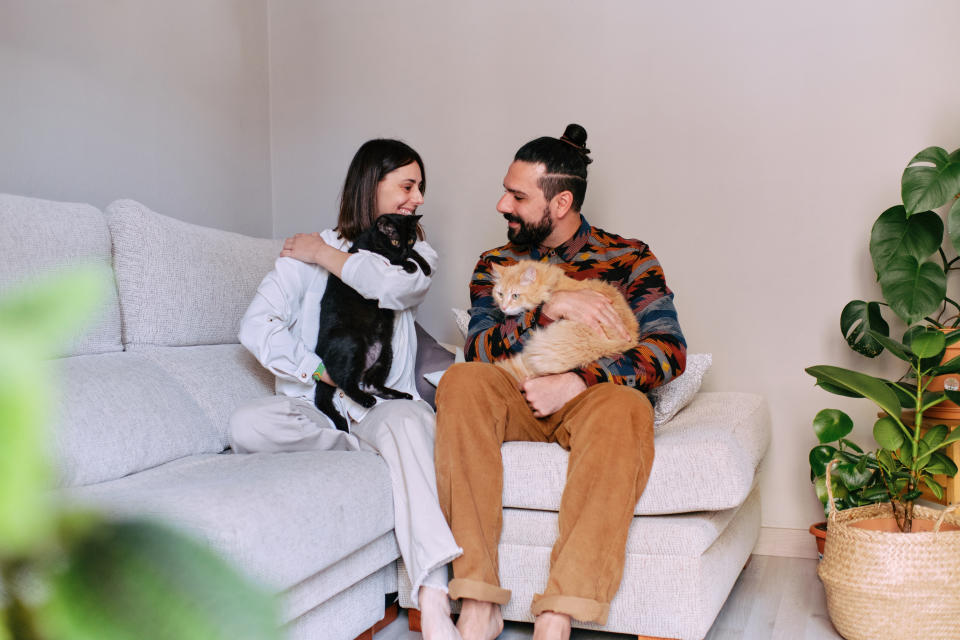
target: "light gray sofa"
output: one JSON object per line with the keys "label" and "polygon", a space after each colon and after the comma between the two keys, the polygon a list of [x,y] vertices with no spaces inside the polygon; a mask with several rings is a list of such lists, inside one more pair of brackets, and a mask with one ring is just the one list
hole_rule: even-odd
{"label": "light gray sofa", "polygon": [[[349,452],[225,455],[227,419],[238,403],[273,393],[273,379],[237,342],[238,323],[263,275],[271,268],[281,243],[205,228],[160,215],[133,201],[115,201],[102,212],[93,207],[0,194],[0,290],[85,259],[113,267],[117,284],[96,327],[77,338],[62,360],[57,382],[59,415],[51,446],[60,472],[61,496],[72,503],[94,505],[115,514],[144,514],[162,518],[208,542],[248,574],[282,595],[283,619],[294,639],[352,640],[384,616],[384,594],[399,590],[404,607],[408,582],[393,535],[393,511],[387,467],[377,455]],[[655,463],[629,535],[624,577],[604,629],[656,637],[698,640],[706,634],[755,544],[760,525],[755,473],[769,441],[769,416],[764,399],[751,393],[697,393],[687,406],[657,428]],[[505,619],[528,621],[531,596],[545,585],[568,455],[556,445],[512,442],[504,446],[504,527],[499,550],[502,584],[514,593],[504,610]]]}
{"label": "light gray sofa", "polygon": [[237,342],[238,323],[262,277],[270,270],[282,243],[190,225],[155,213],[133,201],[116,201],[103,212],[93,207],[0,194],[0,291],[84,260],[113,266],[116,282],[97,325],[76,339],[60,361],[57,379],[51,384],[58,416],[50,445],[60,475],[60,495],[72,504],[92,505],[111,513],[160,517],[208,542],[244,572],[281,595],[283,621],[291,638],[352,640],[384,617],[384,594],[396,591],[397,546],[394,538],[392,498],[387,468],[379,457],[369,453],[315,452],[268,455],[226,455],[228,416],[240,402],[273,393],[273,379]]}

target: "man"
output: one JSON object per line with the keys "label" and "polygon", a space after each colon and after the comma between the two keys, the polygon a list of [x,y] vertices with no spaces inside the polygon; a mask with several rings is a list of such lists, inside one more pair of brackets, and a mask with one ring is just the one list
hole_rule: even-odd
{"label": "man", "polygon": [[[687,349],[661,267],[647,245],[593,228],[579,212],[586,192],[588,155],[585,129],[571,124],[560,139],[545,136],[525,144],[517,153],[504,180],[505,193],[496,207],[508,222],[508,244],[482,254],[471,279],[471,318],[465,351],[468,362],[451,367],[443,377],[438,392],[436,459],[440,503],[464,555],[453,562],[454,579],[449,583],[450,597],[463,599],[458,627],[465,640],[492,640],[503,630],[499,605],[507,603],[511,593],[498,585],[497,549],[501,527],[502,462],[499,448],[504,441],[555,442],[570,451],[568,474],[559,512],[559,537],[552,551],[550,575],[543,591],[533,598],[534,640],[569,639],[572,618],[604,624],[622,575],[627,534],[636,502],[644,488],[653,460],[653,409],[643,392],[666,382],[683,372]],[[607,298],[594,291],[562,292],[525,315],[506,318],[491,299],[493,264],[510,264],[524,258],[560,264],[574,279],[601,278],[620,288],[640,322],[640,344],[617,358],[605,358],[575,371],[516,382],[507,372],[489,363],[520,351],[533,331],[561,318],[583,322],[600,331],[603,324],[624,330]]]}

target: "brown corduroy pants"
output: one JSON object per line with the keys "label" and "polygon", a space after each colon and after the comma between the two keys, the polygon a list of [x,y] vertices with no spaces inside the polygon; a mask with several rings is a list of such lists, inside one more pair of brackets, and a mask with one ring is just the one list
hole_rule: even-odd
{"label": "brown corduroy pants", "polygon": [[535,418],[510,375],[489,363],[455,363],[443,376],[437,394],[437,430],[435,454],[440,505],[464,554],[453,562],[454,579],[449,584],[451,598],[467,598],[500,604],[508,603],[511,593],[499,585],[497,548],[501,532],[503,472],[500,444],[510,441],[554,442],[570,451],[567,477],[559,512],[559,537],[552,550],[550,573],[543,593],[535,595],[531,608],[534,615],[549,611],[567,614],[578,620],[604,623],[622,576],[627,534],[637,500],[644,489],[653,462],[654,450],[652,406],[641,391],[607,382],[591,386],[552,415],[542,419]]}

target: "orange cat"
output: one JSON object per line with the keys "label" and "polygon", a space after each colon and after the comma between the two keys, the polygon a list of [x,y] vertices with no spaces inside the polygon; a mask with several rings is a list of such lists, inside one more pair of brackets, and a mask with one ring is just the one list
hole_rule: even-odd
{"label": "orange cat", "polygon": [[579,281],[567,276],[561,267],[547,263],[525,260],[506,267],[493,265],[495,278],[493,290],[494,301],[507,316],[520,314],[545,302],[556,292],[589,289],[605,295],[613,304],[630,337],[626,340],[616,331],[605,328],[601,333],[585,324],[567,319],[561,319],[535,331],[532,337],[526,341],[522,352],[496,363],[520,381],[533,377],[566,372],[593,362],[599,358],[616,356],[636,346],[638,339],[638,321],[621,293],[612,284],[596,279]]}

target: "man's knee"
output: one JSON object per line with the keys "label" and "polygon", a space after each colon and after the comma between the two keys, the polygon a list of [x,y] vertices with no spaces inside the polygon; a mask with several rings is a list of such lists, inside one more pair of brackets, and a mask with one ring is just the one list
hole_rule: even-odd
{"label": "man's knee", "polygon": [[626,444],[626,438],[636,444],[653,443],[653,408],[645,394],[631,387],[609,383],[601,383],[591,388],[584,411],[590,425],[591,439],[602,439],[603,434],[608,434],[612,440]]}
{"label": "man's knee", "polygon": [[445,401],[449,403],[450,399],[463,398],[478,393],[489,393],[490,386],[502,383],[503,371],[491,363],[478,362],[454,363],[441,377],[437,390],[436,401],[439,409]]}

